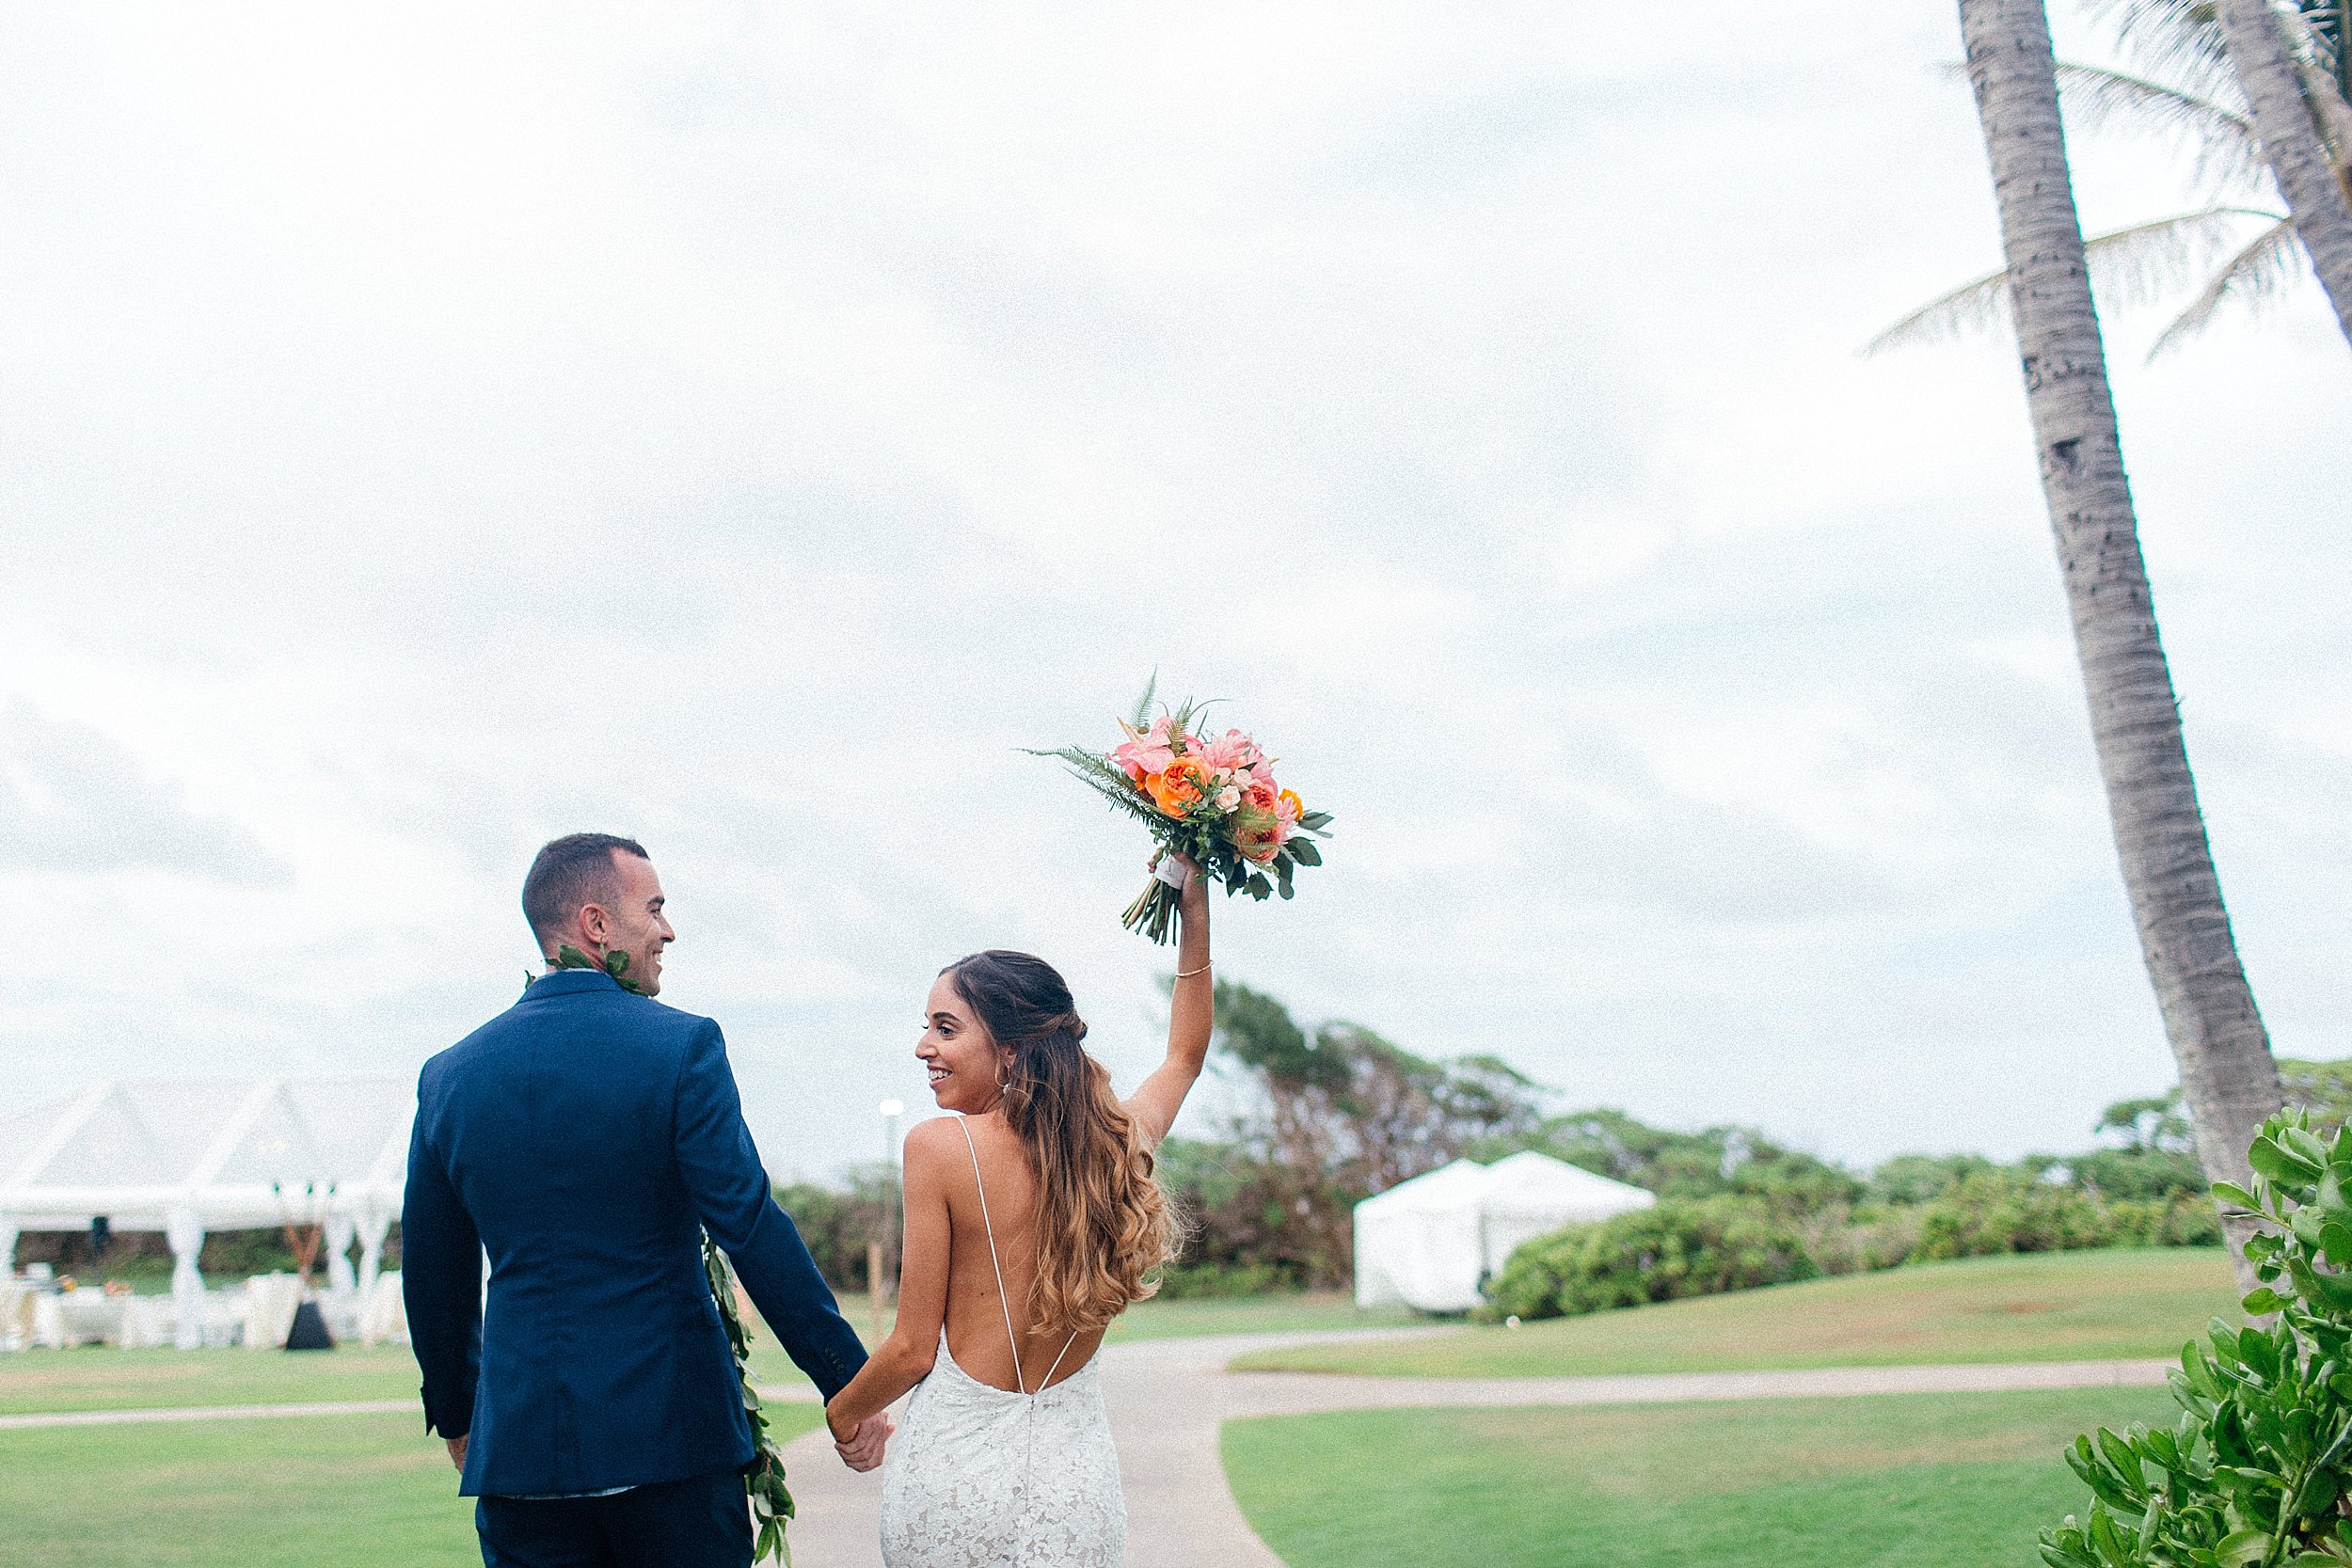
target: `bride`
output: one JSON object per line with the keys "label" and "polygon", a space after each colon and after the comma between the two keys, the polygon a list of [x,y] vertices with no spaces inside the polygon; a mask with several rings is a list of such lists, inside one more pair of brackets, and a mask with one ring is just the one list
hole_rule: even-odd
{"label": "bride", "polygon": [[860,1373],[828,1403],[827,1421],[839,1440],[911,1389],[915,1390],[884,1462],[881,1546],[889,1568],[1118,1568],[1123,1554],[1126,1518],[1095,1354],[1112,1318],[1153,1289],[1145,1276],[1173,1254],[1174,1224],[1152,1178],[1152,1154],[1200,1072],[1213,1028],[1207,885],[1188,859],[1167,1059],[1125,1102],[1113,1098],[1106,1069],[1080,1047],[1086,1032],[1065,981],[1048,963],[1025,954],[993,949],[956,961],[932,985],[917,1050],[945,1117],[916,1125],[905,1143],[905,1256],[896,1327]]}

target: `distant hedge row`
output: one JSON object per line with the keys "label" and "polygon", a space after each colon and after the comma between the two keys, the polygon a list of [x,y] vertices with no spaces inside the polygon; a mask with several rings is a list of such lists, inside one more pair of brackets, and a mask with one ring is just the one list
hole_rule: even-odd
{"label": "distant hedge row", "polygon": [[1926,1204],[1823,1210],[1801,1215],[1759,1197],[1739,1195],[1676,1200],[1534,1239],[1518,1249],[1490,1289],[1486,1317],[1548,1318],[1895,1266],[1910,1261],[2099,1247],[2218,1244],[2222,1238],[2212,1200],[2185,1194],[2142,1200],[2109,1200],[2007,1169],[1970,1176]]}

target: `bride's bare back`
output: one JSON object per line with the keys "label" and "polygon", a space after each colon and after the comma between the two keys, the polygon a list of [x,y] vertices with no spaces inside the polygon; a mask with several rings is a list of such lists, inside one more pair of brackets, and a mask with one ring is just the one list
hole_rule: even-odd
{"label": "bride's bare back", "polygon": [[[1103,1339],[1103,1332],[1053,1336],[1036,1333],[1027,1313],[1037,1269],[1037,1190],[1025,1150],[1000,1114],[993,1113],[962,1118],[971,1140],[968,1148],[952,1117],[918,1125],[910,1138],[910,1159],[916,1137],[940,1146],[945,1165],[944,1199],[948,1233],[945,1326],[949,1354],[972,1376],[999,1389],[1035,1391],[1083,1368]],[[1011,1331],[1021,1338],[1020,1365],[1016,1370],[1008,1326],[1008,1305]],[[963,1156],[961,1173],[954,1169],[957,1155]]]}

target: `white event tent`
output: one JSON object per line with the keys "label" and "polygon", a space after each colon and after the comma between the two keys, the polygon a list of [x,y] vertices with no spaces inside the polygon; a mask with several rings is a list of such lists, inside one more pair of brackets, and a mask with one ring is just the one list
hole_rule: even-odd
{"label": "white event tent", "polygon": [[[85,1229],[100,1215],[117,1231],[163,1230],[173,1253],[179,1345],[198,1345],[204,1288],[197,1262],[206,1231],[316,1223],[324,1226],[330,1287],[373,1292],[386,1234],[400,1212],[414,1099],[413,1082],[404,1077],[103,1082],[70,1099],[23,1110],[0,1110],[0,1280],[23,1231]],[[363,1250],[357,1278],[345,1252],[356,1237]]]}
{"label": "white event tent", "polygon": [[1485,1165],[1463,1158],[1358,1203],[1354,1212],[1356,1302],[1360,1308],[1399,1304],[1432,1312],[1469,1310],[1482,1303],[1481,1283],[1501,1271],[1514,1250],[1529,1240],[1572,1224],[1595,1221],[1652,1205],[1655,1195],[1531,1150]]}

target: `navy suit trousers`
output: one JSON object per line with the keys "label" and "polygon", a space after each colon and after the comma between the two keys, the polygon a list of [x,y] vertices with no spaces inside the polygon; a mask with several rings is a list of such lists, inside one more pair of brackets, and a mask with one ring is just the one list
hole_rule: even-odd
{"label": "navy suit trousers", "polygon": [[608,1497],[530,1499],[485,1496],[477,1503],[477,1525],[485,1568],[747,1568],[752,1561],[754,1539],[743,1476],[736,1470],[723,1471],[638,1487]]}

